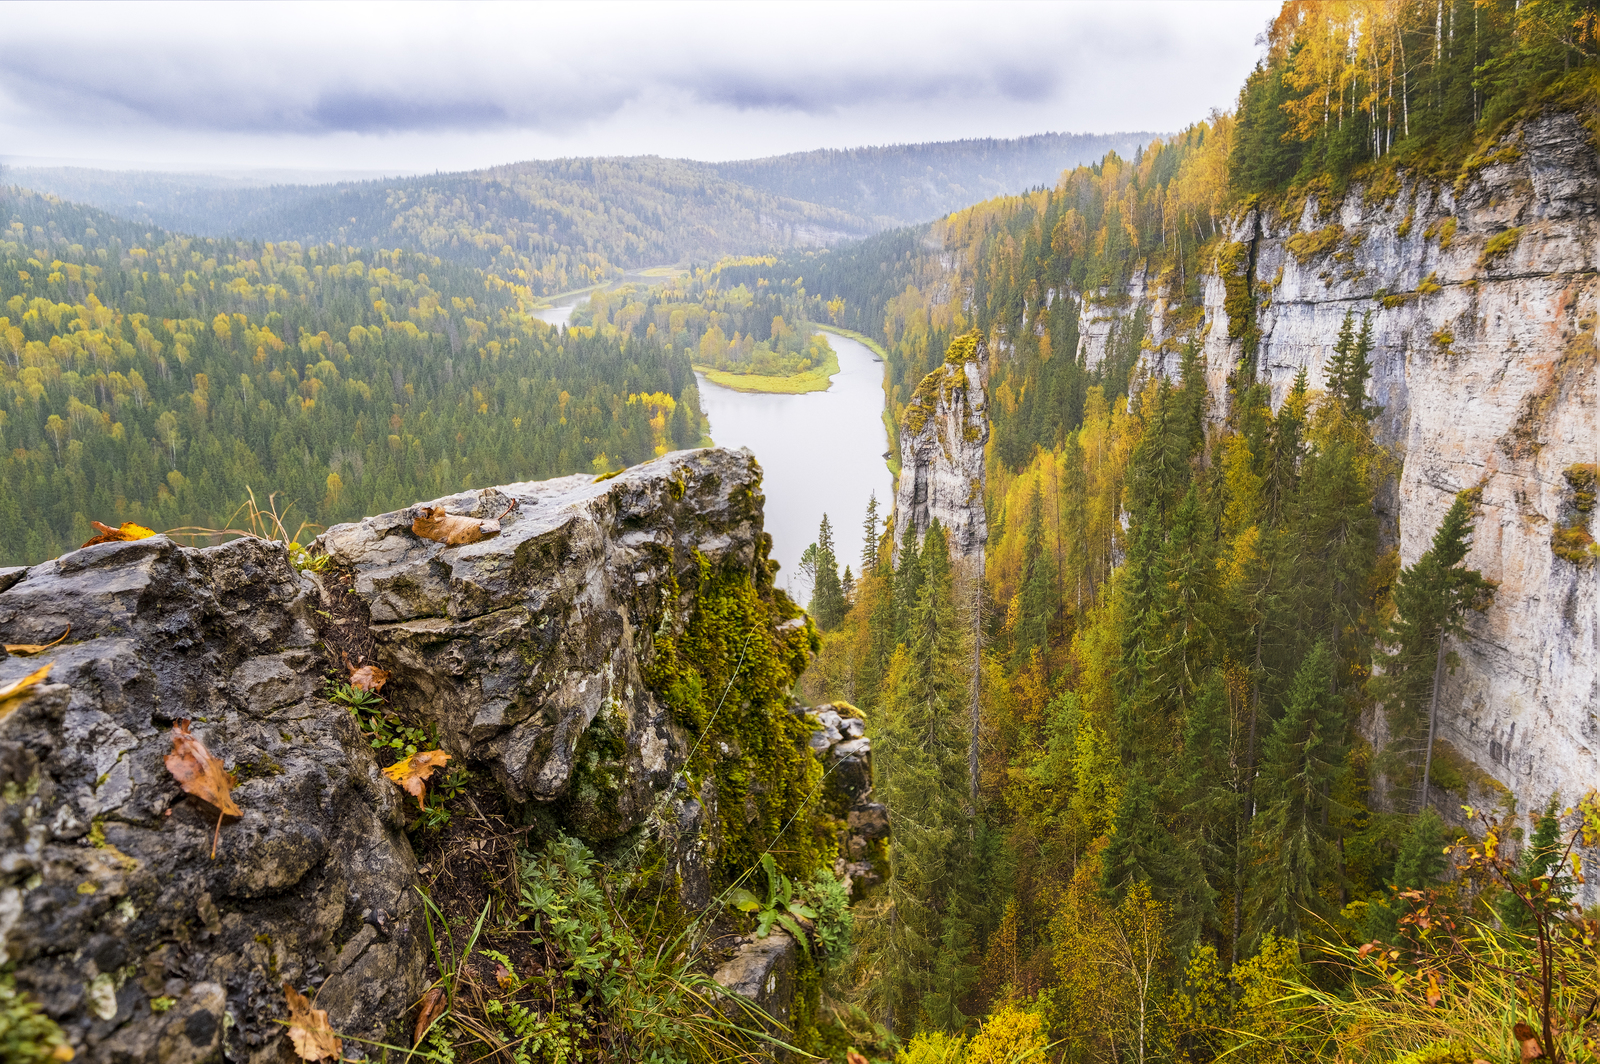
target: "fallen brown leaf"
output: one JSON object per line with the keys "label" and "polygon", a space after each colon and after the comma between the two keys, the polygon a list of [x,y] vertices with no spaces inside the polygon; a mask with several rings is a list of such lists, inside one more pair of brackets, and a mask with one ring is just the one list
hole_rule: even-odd
{"label": "fallen brown leaf", "polygon": [[330,1058],[338,1059],[342,1051],[342,1040],[332,1031],[327,1011],[312,1008],[312,1002],[286,982],[283,986],[289,1013],[289,1036],[299,1057],[304,1060],[315,1061]]}
{"label": "fallen brown leaf", "polygon": [[1521,1052],[1521,1060],[1525,1062],[1546,1058],[1539,1039],[1534,1030],[1528,1025],[1524,1023],[1518,1023],[1514,1026],[1513,1033],[1519,1044]]}
{"label": "fallen brown leaf", "polygon": [[412,525],[413,532],[418,536],[453,546],[465,545],[498,535],[501,529],[499,520],[474,518],[446,513],[442,507],[424,507],[418,509]]}
{"label": "fallen brown leaf", "polygon": [[1426,1000],[1429,1007],[1437,1007],[1443,999],[1443,994],[1436,976],[1430,972],[1428,979],[1428,989],[1426,995]]}
{"label": "fallen brown leaf", "polygon": [[222,762],[211,753],[200,739],[191,734],[189,720],[180,720],[174,726],[172,734],[173,749],[165,758],[166,766],[185,792],[206,801],[220,811],[211,853],[214,860],[223,815],[242,816],[242,811],[231,798],[233,780],[225,770]]}
{"label": "fallen brown leaf", "polygon": [[868,1059],[852,1047],[846,1052],[847,1064],[869,1064]]}
{"label": "fallen brown leaf", "polygon": [[384,774],[409,793],[416,797],[420,805],[424,805],[425,783],[435,768],[443,767],[452,757],[446,752],[436,750],[417,753],[383,770]]}
{"label": "fallen brown leaf", "polygon": [[446,995],[444,989],[436,986],[430,989],[424,996],[421,1002],[414,1030],[413,1043],[414,1047],[420,1043],[433,1023],[443,1014],[446,1006]]}
{"label": "fallen brown leaf", "polygon": [[116,529],[96,521],[90,521],[91,525],[98,530],[98,534],[84,543],[83,547],[109,542],[129,541],[147,538],[156,535],[155,531],[132,522],[126,522]]}
{"label": "fallen brown leaf", "polygon": [[352,666],[347,655],[342,655],[346,669],[350,674],[350,685],[362,691],[376,693],[383,687],[389,676],[388,672],[372,665]]}
{"label": "fallen brown leaf", "polygon": [[5,644],[4,649],[11,654],[25,656],[39,653],[64,641],[72,629],[69,624],[67,628],[56,640],[46,644]]}

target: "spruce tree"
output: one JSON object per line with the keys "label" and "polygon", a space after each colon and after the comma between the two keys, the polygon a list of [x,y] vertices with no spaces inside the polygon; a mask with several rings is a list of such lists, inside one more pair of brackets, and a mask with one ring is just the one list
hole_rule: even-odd
{"label": "spruce tree", "polygon": [[1024,572],[1020,591],[1019,614],[1014,634],[1013,667],[1020,667],[1035,649],[1044,649],[1047,643],[1049,624],[1054,611],[1055,568],[1053,555],[1045,548],[1042,494],[1037,480],[1030,495],[1024,550]]}
{"label": "spruce tree", "polygon": [[1258,811],[1252,825],[1257,864],[1252,903],[1258,933],[1272,932],[1287,938],[1299,938],[1303,910],[1322,910],[1320,888],[1338,878],[1338,852],[1330,820],[1333,784],[1345,768],[1347,724],[1344,699],[1330,691],[1335,658],[1325,643],[1316,643],[1296,673],[1282,712],[1267,739],[1255,788]]}
{"label": "spruce tree", "polygon": [[875,492],[870,493],[863,524],[863,538],[860,573],[864,577],[877,571],[879,567],[878,503]]}
{"label": "spruce tree", "polygon": [[832,631],[842,621],[845,610],[845,602],[839,575],[831,526],[825,513],[821,520],[815,554],[812,593],[808,610],[823,630]]}
{"label": "spruce tree", "polygon": [[[881,726],[874,748],[875,788],[888,809],[891,823],[888,927],[864,945],[880,977],[875,991],[899,1031],[908,1034],[930,1003],[937,1006],[946,1020],[957,1022],[953,1006],[971,980],[971,973],[937,963],[943,941],[967,941],[967,892],[974,872],[967,857],[973,836],[964,807],[967,785],[959,626],[954,615],[948,552],[942,527],[936,521],[929,527],[918,562],[924,573],[906,624],[906,639],[893,653],[878,714]],[[942,996],[926,1005],[923,998],[932,992]]]}
{"label": "spruce tree", "polygon": [[1418,808],[1425,808],[1439,686],[1446,661],[1445,638],[1461,631],[1466,610],[1486,607],[1495,586],[1477,571],[1463,567],[1469,549],[1478,492],[1471,490],[1459,493],[1435,533],[1429,550],[1401,573],[1394,592],[1396,613],[1382,636],[1389,649],[1380,659],[1382,674],[1373,684],[1374,693],[1384,704],[1391,736],[1386,758],[1392,767],[1415,762],[1416,751],[1421,748],[1423,777],[1419,784]]}
{"label": "spruce tree", "polygon": [[1363,314],[1359,334],[1353,332],[1353,310],[1346,313],[1335,347],[1335,353],[1328,369],[1328,391],[1343,407],[1347,413],[1362,420],[1370,420],[1380,408],[1367,403],[1366,388],[1371,369],[1369,360],[1373,345],[1371,313]]}

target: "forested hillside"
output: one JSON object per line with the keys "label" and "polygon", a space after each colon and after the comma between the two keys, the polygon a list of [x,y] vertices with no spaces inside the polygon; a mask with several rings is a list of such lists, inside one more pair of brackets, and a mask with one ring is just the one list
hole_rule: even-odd
{"label": "forested hillside", "polygon": [[415,252],[189,238],[125,223],[94,210],[14,189],[0,192],[0,553],[5,564],[40,561],[77,546],[94,533],[89,523],[133,521],[161,530],[184,526],[224,527],[252,488],[263,506],[274,491],[292,530],[302,519],[324,526],[473,486],[616,468],[701,439],[702,431],[689,359],[649,339],[557,332],[530,316],[535,300],[529,288],[443,258]]}
{"label": "forested hillside", "polygon": [[1012,139],[983,138],[957,141],[821,150],[715,164],[716,171],[728,179],[775,194],[901,225],[928,221],[986,199],[1053,185],[1062,171],[1092,162],[1112,151],[1129,156],[1159,135],[1138,132],[1109,134],[1043,134]]}
{"label": "forested hillside", "polygon": [[847,211],[801,202],[728,181],[706,164],[649,157],[535,161],[455,174],[315,186],[215,187],[215,182],[185,183],[183,176],[72,171],[16,171],[11,179],[38,190],[74,198],[150,225],[181,232],[255,240],[408,250],[482,269],[541,296],[588,286],[632,268],[827,243],[868,235],[877,225]]}
{"label": "forested hillside", "polygon": [[[1565,848],[1600,843],[1594,794],[1542,795],[1534,807],[1487,809],[1490,842],[1457,841],[1466,796],[1507,791],[1430,730],[1449,640],[1498,594],[1468,562],[1482,497],[1466,489],[1436,518],[1426,549],[1402,566],[1382,494],[1393,490],[1400,457],[1380,436],[1370,380],[1376,310],[1407,306],[1440,286],[1347,301],[1321,382],[1301,376],[1278,396],[1258,360],[1259,318],[1276,282],[1252,274],[1253,245],[1230,242],[1243,212],[1310,222],[1289,243],[1302,262],[1363,240],[1316,215],[1351,189],[1379,201],[1425,180],[1464,187],[1525,120],[1576,109],[1593,137],[1600,86],[1595,3],[1286,3],[1234,115],[1218,115],[1127,159],[1113,154],[1043,191],[979,205],[904,237],[876,275],[823,252],[804,276],[814,298],[845,309],[890,348],[889,399],[903,410],[927,372],[989,344],[988,549],[981,595],[953,568],[941,529],[894,544],[869,526],[860,559],[838,550],[863,575],[808,680],[808,692],[860,705],[884,751],[877,781],[892,822],[890,889],[863,930],[854,999],[909,1041],[905,1061],[1013,1059],[1044,1052],[1068,1061],[1384,1061],[1594,1060],[1594,923],[1572,908],[1578,865]],[[1210,378],[1200,352],[1210,327],[1241,356]],[[1208,316],[1206,283],[1226,288],[1225,316]]]}

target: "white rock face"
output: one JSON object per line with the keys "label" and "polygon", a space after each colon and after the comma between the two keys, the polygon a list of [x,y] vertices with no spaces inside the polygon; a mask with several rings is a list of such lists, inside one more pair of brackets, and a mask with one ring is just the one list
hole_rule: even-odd
{"label": "white rock face", "polygon": [[[1551,116],[1514,132],[1498,156],[1454,187],[1407,183],[1393,199],[1370,203],[1358,187],[1321,217],[1314,201],[1290,220],[1249,213],[1234,223],[1233,239],[1252,246],[1260,338],[1258,365],[1279,403],[1303,367],[1313,389],[1322,388],[1345,311],[1373,314],[1372,394],[1383,406],[1377,430],[1400,464],[1397,492],[1384,501],[1404,566],[1421,556],[1458,490],[1482,487],[1482,510],[1468,564],[1500,584],[1491,609],[1469,618],[1467,637],[1451,644],[1461,665],[1443,684],[1439,734],[1515,795],[1522,810],[1544,803],[1554,791],[1570,801],[1600,783],[1600,627],[1597,623],[1597,568],[1559,558],[1551,549],[1552,531],[1573,518],[1573,493],[1562,473],[1575,464],[1600,462],[1596,409],[1596,318],[1600,305],[1600,175],[1588,132],[1571,116]],[[1226,395],[1226,378],[1244,354],[1243,342],[1229,339],[1224,278],[1213,272],[1206,285],[1205,358],[1213,397]],[[1287,246],[1290,236],[1342,225],[1339,241],[1300,262]],[[1435,804],[1449,811],[1450,798],[1435,790]],[[1149,308],[1159,341],[1160,306]],[[1484,254],[1496,236],[1505,252]]]}
{"label": "white rock face", "polygon": [[986,344],[979,341],[971,357],[958,362],[946,360],[926,376],[908,405],[901,427],[900,448],[902,467],[897,486],[893,529],[897,549],[909,524],[920,539],[935,518],[946,531],[951,559],[964,561],[981,558],[987,532],[983,497],[985,481],[984,449],[989,433],[985,390],[989,356]]}

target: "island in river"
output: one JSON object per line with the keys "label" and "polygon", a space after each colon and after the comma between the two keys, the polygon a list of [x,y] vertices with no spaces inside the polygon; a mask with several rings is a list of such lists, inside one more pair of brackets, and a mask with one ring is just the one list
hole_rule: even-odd
{"label": "island in river", "polygon": [[[837,354],[830,344],[828,355],[821,364],[796,374],[775,376],[731,372],[697,364],[693,368],[710,382],[734,391],[779,394],[801,394],[827,390],[841,369]],[[813,325],[820,333],[830,333],[864,345],[879,361],[885,357],[881,347],[871,338],[849,330],[831,326]]]}

